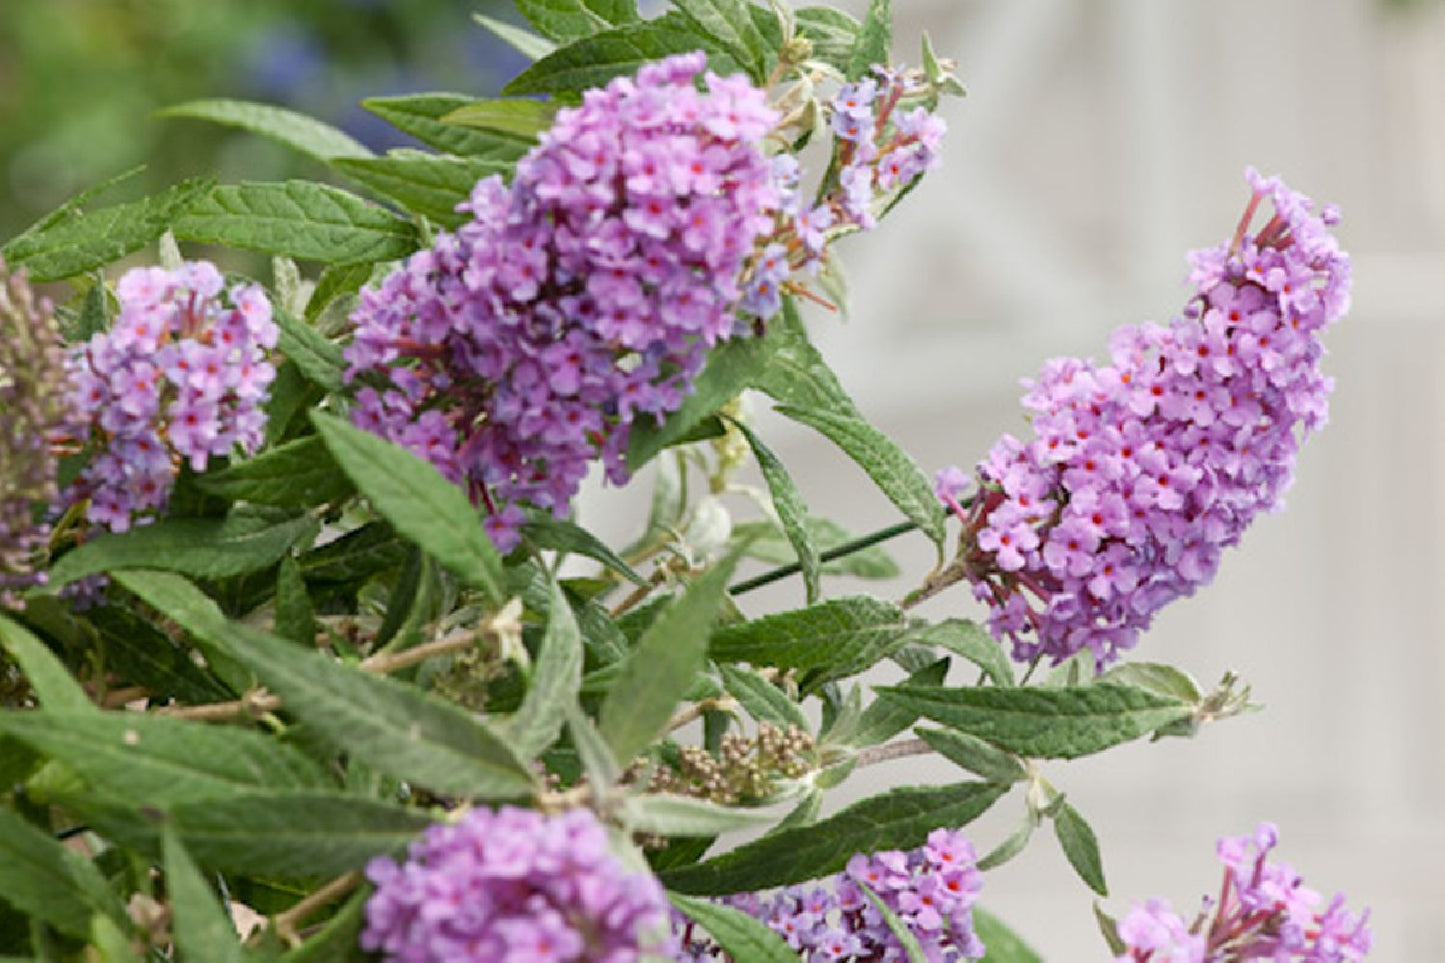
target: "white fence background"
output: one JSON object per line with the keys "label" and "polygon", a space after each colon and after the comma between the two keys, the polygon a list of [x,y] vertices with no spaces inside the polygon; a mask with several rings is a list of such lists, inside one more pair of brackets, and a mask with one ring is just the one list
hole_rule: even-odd
{"label": "white fence background", "polygon": [[[1139,657],[1176,662],[1210,683],[1231,667],[1249,678],[1267,711],[1206,729],[1196,740],[1134,746],[1046,771],[1099,831],[1116,914],[1149,894],[1165,895],[1184,913],[1218,885],[1214,838],[1248,831],[1262,818],[1281,824],[1283,853],[1316,887],[1374,907],[1378,961],[1445,961],[1445,695],[1445,553],[1445,390],[1438,368],[1445,359],[1445,5],[1398,13],[1377,0],[1091,0],[899,0],[898,56],[916,63],[918,34],[926,28],[940,53],[956,57],[970,97],[950,104],[946,163],[877,235],[847,242],[854,319],[810,318],[816,338],[865,411],[930,470],[947,463],[971,464],[1000,432],[1020,424],[1017,381],[1053,354],[1104,354],[1107,331],[1121,322],[1167,318],[1182,304],[1185,251],[1216,243],[1232,229],[1246,196],[1241,171],[1250,163],[1319,198],[1344,205],[1343,239],[1356,257],[1355,312],[1330,335],[1334,422],[1307,446],[1287,512],[1264,519],[1225,560],[1216,584],[1166,613],[1140,647]],[[1046,827],[1022,857],[987,876],[984,899],[1054,961],[1103,960],[1086,889],[1072,875]],[[792,469],[811,506],[861,532],[896,518],[860,471],[796,426],[764,416],[764,432]],[[854,776],[838,801],[888,785],[957,778],[956,770],[907,760]],[[982,851],[1001,840],[1022,808],[1012,797],[972,831]],[[897,549],[914,582],[930,565],[930,551],[915,538]],[[928,615],[977,614],[963,589],[929,603]],[[589,495],[588,517],[624,527],[611,492]],[[782,585],[757,603],[797,605],[800,589]]]}

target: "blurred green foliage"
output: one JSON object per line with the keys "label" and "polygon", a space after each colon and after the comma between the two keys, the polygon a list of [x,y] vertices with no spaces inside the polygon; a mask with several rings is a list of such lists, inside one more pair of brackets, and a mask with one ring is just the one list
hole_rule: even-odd
{"label": "blurred green foliage", "polygon": [[433,89],[486,94],[520,66],[517,57],[471,21],[470,13],[503,5],[481,0],[0,0],[0,237],[10,236],[78,191],[135,166],[147,165],[125,193],[155,192],[197,171],[214,171],[222,180],[267,179],[320,172],[284,149],[249,134],[197,122],[154,117],[158,108],[201,97],[236,97],[286,105],[329,120],[375,148],[396,145],[399,136],[355,105],[361,97]]}

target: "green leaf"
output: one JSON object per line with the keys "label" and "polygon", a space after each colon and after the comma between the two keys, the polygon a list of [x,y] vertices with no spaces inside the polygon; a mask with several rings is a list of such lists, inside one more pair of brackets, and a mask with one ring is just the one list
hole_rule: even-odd
{"label": "green leaf", "polygon": [[106,669],[126,684],[143,686],[150,692],[153,705],[173,698],[182,703],[202,704],[236,698],[235,693],[197,665],[190,651],[129,610],[118,606],[101,606],[86,612],[87,620],[100,632],[101,648]]}
{"label": "green leaf", "polygon": [[519,710],[507,723],[506,735],[520,759],[529,760],[535,758],[556,741],[565,723],[568,708],[575,705],[581,684],[583,653],[581,637],[575,617],[560,587],[552,582],[547,625],[534,666],[527,693]]}
{"label": "green leaf", "polygon": [[636,422],[629,438],[627,464],[630,471],[636,471],[664,449],[683,440],[697,426],[748,387],[774,346],[768,337],[730,340],[711,352],[703,370],[694,382],[693,391],[678,408],[659,425],[647,419]]}
{"label": "green leaf", "polygon": [[583,772],[589,783],[600,791],[612,787],[621,777],[622,769],[613,753],[590,718],[577,705],[568,705],[566,709],[568,730]]}
{"label": "green leaf", "polygon": [[536,142],[539,134],[552,126],[558,107],[555,103],[532,100],[479,100],[460,108],[441,118],[444,122],[513,136]]}
{"label": "green leaf", "polygon": [[372,522],[308,552],[298,560],[308,583],[351,583],[363,580],[374,574],[402,565],[407,557],[409,548],[396,534],[390,525],[384,522]]}
{"label": "green leaf", "polygon": [[500,555],[482,529],[481,518],[462,492],[431,465],[410,452],[326,413],[313,411],[312,420],[339,465],[377,509],[403,535],[412,540],[467,585],[483,591],[494,604],[501,604],[506,598],[505,581]]}
{"label": "green leaf", "polygon": [[1015,756],[975,736],[962,732],[919,728],[915,731],[931,748],[957,765],[991,782],[1008,785],[1026,778],[1027,772],[1022,762]]}
{"label": "green leaf", "polygon": [[556,44],[521,27],[480,13],[474,13],[473,18],[476,22],[505,42],[529,61],[535,61],[553,52],[556,48]]}
{"label": "green leaf", "polygon": [[332,166],[352,180],[416,213],[453,228],[470,219],[470,215],[457,212],[457,206],[468,199],[477,182],[488,176],[510,172],[512,164],[508,162],[433,154],[409,149],[398,149],[387,152],[386,156],[336,160]]}
{"label": "green leaf", "polygon": [[887,66],[890,62],[893,17],[889,0],[870,0],[868,9],[848,65],[847,76],[851,81],[861,78],[875,65]]}
{"label": "green leaf", "polygon": [[1131,685],[1152,691],[1162,696],[1178,699],[1192,705],[1198,705],[1205,697],[1196,680],[1186,672],[1170,665],[1151,663],[1132,662],[1115,666],[1098,677],[1096,681],[1108,681]]}
{"label": "green leaf", "polygon": [[807,682],[813,688],[823,682],[853,675],[881,661],[906,640],[909,629],[906,617],[896,606],[865,595],[832,600],[811,607],[774,614],[757,620],[721,628],[714,634],[708,653],[714,660],[747,662],[757,665],[814,672]]}
{"label": "green leaf", "polygon": [[250,672],[237,663],[228,646],[216,640],[228,622],[216,602],[183,577],[171,572],[151,570],[123,570],[111,574],[115,582],[167,616],[191,634],[193,643],[205,656],[211,671],[235,692],[246,691],[254,685]]}
{"label": "green leaf", "polygon": [[212,182],[200,178],[183,182],[156,196],[63,219],[47,229],[15,238],[0,251],[12,267],[25,267],[32,280],[42,282],[72,277],[110,263],[154,241],[203,198],[212,187]]}
{"label": "green leaf", "polygon": [[0,644],[20,668],[42,706],[52,710],[95,711],[94,705],[69,671],[44,642],[27,629],[4,614],[0,614]]}
{"label": "green leaf", "polygon": [[883,917],[886,924],[906,953],[910,963],[927,963],[923,949],[914,933],[880,897],[874,890],[865,883],[860,881],[859,886],[867,898]]}
{"label": "green leaf", "polygon": [[276,635],[303,647],[315,646],[318,627],[313,606],[298,563],[293,557],[287,556],[282,561],[277,574],[274,626]]}
{"label": "green leaf", "polygon": [[201,865],[236,873],[309,879],[334,876],[360,867],[376,855],[398,855],[432,820],[427,813],[361,797],[313,791],[245,793],[176,807],[169,819],[183,845]]}
{"label": "green leaf", "polygon": [[173,939],[182,958],[189,961],[215,961],[219,963],[240,963],[248,958],[242,949],[228,911],[222,909],[205,878],[172,830],[166,830],[161,837],[167,896],[171,910]]}
{"label": "green leaf", "polygon": [[200,578],[223,578],[261,570],[275,564],[292,546],[315,530],[316,520],[304,515],[276,521],[274,517],[236,509],[224,519],[166,519],[122,533],[106,533],[86,542],[62,557],[51,569],[50,584],[58,587],[94,574],[130,568],[145,568],[172,571]]}
{"label": "green leaf", "polygon": [[801,408],[783,405],[777,411],[813,428],[829,438],[869,475],[884,494],[940,548],[946,537],[944,512],[927,477],[914,460],[885,435],[860,417],[817,408]]}
{"label": "green leaf", "polygon": [[1190,706],[1141,689],[1108,682],[1081,688],[1059,689],[1029,688],[982,688],[966,689],[907,685],[877,688],[881,697],[893,700],[923,716],[1026,757],[1070,759],[1088,755],[1134,739],[1191,714]]}
{"label": "green leaf", "polygon": [[184,103],[158,111],[158,116],[202,120],[247,130],[275,140],[322,162],[341,157],[369,157],[372,153],[361,144],[337,128],[303,114],[277,106],[229,99],[205,99]]}
{"label": "green leaf", "polygon": [[1093,908],[1095,919],[1101,934],[1112,952],[1116,957],[1126,955],[1128,949],[1118,932],[1118,921],[1103,910],[1098,901],[1094,902]]}
{"label": "green leaf", "polygon": [[938,647],[967,659],[984,672],[997,686],[1010,687],[1015,685],[1011,663],[998,642],[984,629],[974,622],[963,619],[948,619],[941,622],[916,628],[910,635],[908,642]]}
{"label": "green leaf", "polygon": [[564,554],[578,554],[595,560],[638,586],[646,584],[646,580],[596,536],[572,521],[555,517],[548,512],[538,511],[531,514],[522,527],[522,535],[538,548],[560,552]]}
{"label": "green leaf", "polygon": [[379,207],[337,187],[302,181],[217,186],[191,206],[174,224],[173,231],[179,239],[224,245],[329,264],[349,264],[402,258],[416,249],[418,241],[414,226]]}
{"label": "green leaf", "polygon": [[976,866],[981,871],[987,871],[1007,863],[1021,853],[1027,846],[1040,821],[1040,815],[1030,807],[1026,809],[1022,820],[1012,833],[993,849],[978,859]]}
{"label": "green leaf", "polygon": [[98,963],[143,963],[142,959],[133,946],[128,932],[130,925],[123,929],[108,917],[98,914],[92,917],[87,958]]}
{"label": "green leaf", "polygon": [[795,10],[794,17],[799,36],[809,39],[813,46],[813,58],[828,64],[841,72],[846,70],[857,42],[861,27],[857,20],[844,12],[827,7],[808,7]]}
{"label": "green leaf", "polygon": [[800,407],[821,408],[857,417],[857,409],[832,370],[810,341],[794,300],[787,296],[779,314],[770,320],[768,333],[764,340],[770,347],[761,365],[755,366],[750,373],[750,384],[783,404]]}
{"label": "green leaf", "polygon": [[776,833],[700,863],[662,873],[662,881],[670,889],[693,895],[718,895],[769,888],[817,878],[842,869],[854,853],[917,847],[931,830],[942,826],[957,828],[966,825],[989,808],[1005,792],[1005,787],[975,781],[941,786],[898,788],[852,805],[814,825]]}
{"label": "green leaf", "polygon": [[[749,542],[745,555],[775,565],[787,565],[798,561],[796,551],[779,526],[769,520],[734,524],[732,535],[734,543]],[[899,576],[901,570],[882,545],[874,545],[822,563],[819,570],[824,575],[845,575],[867,579],[890,579]],[[855,539],[856,535],[831,520],[817,516],[808,516],[804,523],[809,537],[821,555]]]}
{"label": "green leaf", "polygon": [[146,170],[146,165],[140,164],[81,190],[12,238],[10,243],[35,235],[73,216],[78,216],[83,208],[118,185],[137,176]]}
{"label": "green leaf", "polygon": [[635,73],[641,67],[660,58],[701,48],[709,53],[709,67],[720,74],[735,72],[740,65],[713,40],[698,32],[687,19],[676,11],[657,19],[601,32],[579,39],[536,62],[511,81],[502,91],[509,96],[545,93],[573,93],[604,85],[614,77]]}
{"label": "green leaf", "polygon": [[974,906],[973,911],[974,932],[986,946],[987,951],[981,963],[1044,963],[1044,959],[997,917],[982,907]]}
{"label": "green leaf", "polygon": [[794,726],[803,731],[809,731],[809,724],[800,707],[775,685],[756,672],[744,667],[723,662],[718,667],[722,675],[726,689],[754,719],[760,722],[768,722],[783,728]]}
{"label": "green leaf", "polygon": [[260,789],[312,789],[326,786],[326,777],[308,758],[271,738],[244,729],[211,726],[197,722],[133,712],[46,710],[0,713],[0,730],[69,767],[99,794],[133,807],[152,806],[168,810],[176,805]]}
{"label": "green leaf", "polygon": [[702,926],[730,959],[752,963],[798,963],[799,957],[782,938],[761,921],[743,911],[727,906],[670,892],[668,898],[677,909]]}
{"label": "green leaf", "polygon": [[781,525],[797,557],[804,581],[806,602],[811,605],[817,601],[819,594],[820,565],[817,548],[812,540],[807,523],[808,517],[807,508],[793,480],[782,463],[754,432],[741,422],[733,421],[733,425],[745,437],[753,452],[771,495]]}
{"label": "green leaf", "polygon": [[[918,718],[917,714],[887,699],[876,699],[863,710],[850,732],[830,733],[829,742],[835,743],[840,742],[859,748],[884,742],[913,724]],[[949,659],[943,658],[924,666],[908,676],[905,684],[938,686],[944,682],[949,666]]]}
{"label": "green leaf", "polygon": [[697,580],[651,624],[627,656],[599,711],[599,729],[617,759],[625,764],[644,751],[655,738],[664,732],[680,694],[705,665],[709,637],[717,614],[725,598],[727,582],[738,560],[735,554],[723,559]]}
{"label": "green leaf", "polygon": [[501,136],[492,132],[467,128],[445,122],[443,118],[457,110],[474,102],[475,98],[453,93],[429,93],[405,96],[363,99],[362,107],[428,146],[449,154],[499,162],[512,162],[526,153],[530,146],[528,141],[511,135]]}
{"label": "green leaf", "polygon": [[283,354],[300,369],[309,380],[329,392],[339,392],[344,384],[344,373],[347,366],[342,349],[322,335],[312,325],[294,318],[284,311],[278,310],[272,314],[280,330],[279,347]]}
{"label": "green leaf", "polygon": [[355,488],[338,468],[321,438],[312,434],[270,449],[254,458],[236,463],[224,469],[198,476],[195,483],[205,492],[232,500],[286,508],[308,508],[324,504],[338,504],[355,492]]}
{"label": "green leaf", "polygon": [[517,0],[517,9],[543,35],[562,44],[567,44],[620,25],[637,21],[639,17],[634,0]]}
{"label": "green leaf", "polygon": [[504,740],[482,720],[454,704],[402,682],[363,673],[315,651],[306,651],[243,625],[230,623],[217,630],[217,640],[230,646],[236,657],[251,667],[270,690],[282,697],[286,710],[356,758],[381,771],[441,792],[467,793],[484,798],[515,798],[530,793],[533,775]]}
{"label": "green leaf", "polygon": [[1053,817],[1056,836],[1070,864],[1086,884],[1101,897],[1108,897],[1108,891],[1097,837],[1087,822],[1073,806],[1065,801]]}
{"label": "green leaf", "polygon": [[125,911],[94,864],[54,840],[49,834],[26,822],[10,808],[0,808],[0,900],[66,934],[84,939],[89,937],[93,912],[99,911],[117,924],[130,925]]}
{"label": "green leaf", "polygon": [[743,65],[754,81],[762,83],[766,78],[768,57],[776,57],[776,50],[771,49],[756,25],[750,12],[751,4],[745,0],[672,0],[673,4],[703,33],[717,42],[738,64]]}
{"label": "green leaf", "polygon": [[630,831],[663,836],[714,836],[725,832],[756,828],[773,823],[776,818],[774,814],[758,810],[724,806],[702,799],[661,793],[627,796],[622,804],[622,819]]}

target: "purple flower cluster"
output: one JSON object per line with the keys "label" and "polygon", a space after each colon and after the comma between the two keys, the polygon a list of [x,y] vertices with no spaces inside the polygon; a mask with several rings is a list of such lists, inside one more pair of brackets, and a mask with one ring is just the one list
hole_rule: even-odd
{"label": "purple flower cluster", "polygon": [[1366,912],[1358,916],[1345,908],[1343,894],[1338,894],[1320,911],[1321,894],[1304,886],[1298,874],[1287,864],[1267,861],[1279,838],[1275,826],[1263,822],[1252,836],[1221,838],[1216,851],[1226,870],[1218,902],[1208,902],[1194,924],[1188,925],[1161,899],[1134,905],[1117,929],[1127,952],[1117,958],[1120,963],[1231,963],[1242,960],[1267,959],[1283,963],[1348,963],[1366,958],[1374,943]]}
{"label": "purple flower cluster", "polygon": [[510,188],[495,176],[479,183],[465,206],[474,219],[413,257],[378,288],[366,291],[354,316],[356,336],[347,353],[350,377],[361,382],[355,422],[424,456],[489,509],[488,531],[503,550],[516,545],[523,503],[563,514],[593,459],[601,455],[613,481],[627,478],[624,457],[632,423],[640,416],[660,417],[678,408],[713,344],[751,329],[734,315],[739,305],[762,316],[774,311],[770,251],[754,261],[756,242],[773,230],[780,200],[770,164],[759,148],[778,117],[746,77],[706,75],[706,93],[693,86],[707,61],[696,53],[670,57],[587,93],[580,107],[561,110],[538,146],[518,163]]}
{"label": "purple flower cluster", "polygon": [[366,905],[366,927],[360,938],[362,948],[398,963],[562,963],[566,961],[632,963],[644,952],[672,952],[667,932],[669,905],[657,880],[647,873],[628,874],[609,850],[607,833],[588,809],[575,809],[554,817],[510,806],[498,810],[474,809],[455,823],[434,825],[411,845],[408,860],[401,865],[388,858],[373,859],[365,871],[376,889]]}
{"label": "purple flower cluster", "polygon": [[[939,473],[938,493],[966,523],[960,562],[979,599],[989,604],[994,635],[1012,640],[1016,660],[1046,655],[1058,662],[1087,647],[1101,665],[1131,647],[1161,607],[1211,581],[1223,549],[1236,543],[1256,515],[1280,506],[1302,437],[1324,425],[1332,382],[1320,372],[1321,331],[1349,308],[1349,261],[1327,229],[1339,220],[1333,206],[1317,212],[1310,199],[1250,170],[1251,202],[1232,241],[1191,255],[1194,299],[1167,327],[1150,324],[1120,328],[1112,337],[1110,366],[1065,357],[1049,362],[1026,396],[1035,438],[1026,442],[1005,434],[979,467],[980,488],[966,511],[958,499],[967,477],[956,468]],[[1268,199],[1275,213],[1257,234],[1247,233],[1258,206]]]}
{"label": "purple flower cluster", "polygon": [[0,259],[0,607],[17,608],[24,606],[19,591],[45,582],[45,573],[36,565],[50,538],[50,526],[37,516],[37,509],[51,506],[57,498],[57,449],[75,429],[68,399],[66,357],[51,303],[36,298],[22,271],[9,273]]}
{"label": "purple flower cluster", "polygon": [[[894,851],[854,855],[843,872],[828,880],[806,886],[792,886],[765,897],[749,893],[729,898],[729,904],[762,920],[807,961],[907,960],[906,951],[866,892],[870,889],[914,935],[931,963],[983,957],[984,947],[972,928],[972,909],[983,883],[972,845],[960,831],[933,830],[924,846],[908,852]],[[684,959],[712,959],[717,950],[705,943],[685,939]]]}
{"label": "purple flower cluster", "polygon": [[65,495],[70,503],[88,500],[87,518],[114,531],[126,531],[140,515],[165,506],[181,461],[202,472],[212,457],[225,456],[238,448],[252,453],[263,441],[266,416],[262,407],[275,372],[267,356],[279,339],[269,301],[260,285],[238,285],[224,292],[224,279],[212,263],[201,261],[186,263],[178,269],[138,268],[128,271],[115,287],[121,308],[110,331],[94,334],[72,357],[72,403],[89,421],[89,441],[99,450]]}

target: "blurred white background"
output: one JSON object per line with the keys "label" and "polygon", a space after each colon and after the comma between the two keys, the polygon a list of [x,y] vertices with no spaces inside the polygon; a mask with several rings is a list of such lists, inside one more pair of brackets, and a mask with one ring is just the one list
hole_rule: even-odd
{"label": "blurred white background", "polygon": [[[1281,826],[1281,854],[1316,888],[1373,908],[1377,961],[1445,961],[1445,763],[1439,741],[1445,734],[1445,624],[1436,593],[1445,590],[1445,512],[1436,502],[1445,480],[1445,245],[1445,4],[1396,9],[1379,0],[1169,1],[1156,0],[897,0],[896,58],[916,64],[919,34],[927,29],[941,55],[955,57],[969,97],[949,104],[945,163],[875,235],[850,240],[840,252],[851,273],[852,320],[813,314],[812,334],[864,411],[930,471],[946,464],[972,465],[999,432],[1021,426],[1018,382],[1053,354],[1105,355],[1107,331],[1120,323],[1166,319],[1184,303],[1185,252],[1226,238],[1247,200],[1242,171],[1249,163],[1346,212],[1340,234],[1355,258],[1355,310],[1328,337],[1336,386],[1330,426],[1306,446],[1287,512],[1261,519],[1209,589],[1167,611],[1136,651],[1139,658],[1179,664],[1208,685],[1230,668],[1248,678],[1266,711],[1216,725],[1192,740],[1135,745],[1045,771],[1099,832],[1116,915],[1147,895],[1164,895],[1186,914],[1219,885],[1214,840],[1271,819]],[[1073,875],[1046,826],[1021,857],[988,875],[983,899],[1053,961],[1106,959],[1084,886]],[[864,532],[898,516],[863,474],[821,440],[758,407],[761,431],[793,472],[811,508]],[[857,774],[831,800],[835,806],[886,786],[958,779],[958,770],[910,759]],[[898,598],[930,568],[931,548],[918,535],[893,543],[908,576],[882,593]],[[970,830],[981,852],[999,842],[1023,810],[1012,796]],[[753,614],[802,604],[801,586],[787,583],[746,599]],[[928,603],[924,615],[980,615],[963,588]],[[610,511],[615,491],[592,501],[589,522]]]}

